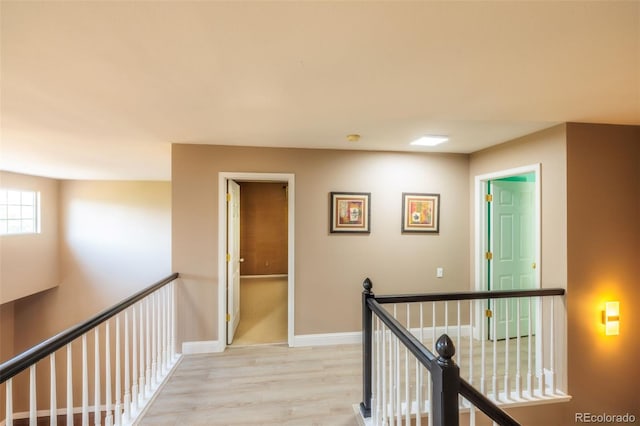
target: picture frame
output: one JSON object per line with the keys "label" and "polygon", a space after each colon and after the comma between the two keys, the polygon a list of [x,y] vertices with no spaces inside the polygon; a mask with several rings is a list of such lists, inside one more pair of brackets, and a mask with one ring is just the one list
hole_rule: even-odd
{"label": "picture frame", "polygon": [[330,192],[330,233],[370,233],[371,228],[370,223],[371,212],[370,207],[371,193],[359,192]]}
{"label": "picture frame", "polygon": [[439,233],[440,211],[440,194],[422,193],[402,193],[402,224],[401,233]]}

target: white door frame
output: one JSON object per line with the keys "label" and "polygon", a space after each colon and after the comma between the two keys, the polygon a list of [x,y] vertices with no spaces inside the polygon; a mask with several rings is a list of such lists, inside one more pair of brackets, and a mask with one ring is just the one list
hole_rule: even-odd
{"label": "white door frame", "polygon": [[[540,163],[519,167],[475,176],[474,195],[474,206],[475,248],[474,252],[475,266],[475,291],[485,291],[483,277],[486,276],[486,262],[481,261],[484,257],[484,247],[486,247],[486,234],[484,225],[487,219],[484,207],[484,191],[486,182],[490,180],[503,178],[528,173],[534,173],[535,177],[535,192],[534,196],[535,204],[534,222],[535,230],[535,261],[537,265],[534,276],[534,282],[535,288],[541,288],[541,177],[540,175],[541,167]],[[483,319],[484,309],[476,309],[476,313],[475,324],[479,324]],[[481,332],[475,326],[474,335],[475,338],[486,338],[486,336],[480,336]],[[538,315],[537,321],[541,320],[541,315]]]}
{"label": "white door frame", "polygon": [[282,173],[256,173],[234,172],[219,172],[218,205],[218,266],[218,341],[222,352],[226,347],[226,327],[227,293],[226,283],[227,277],[226,257],[227,245],[227,217],[226,196],[227,180],[270,182],[286,182],[288,186],[288,345],[293,347],[294,333],[294,300],[294,277],[294,259],[295,251],[294,246],[295,214],[295,175]]}

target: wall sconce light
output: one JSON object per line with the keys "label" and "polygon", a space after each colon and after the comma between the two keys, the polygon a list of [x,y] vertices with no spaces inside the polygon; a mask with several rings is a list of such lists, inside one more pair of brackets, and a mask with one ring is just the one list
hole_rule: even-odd
{"label": "wall sconce light", "polygon": [[612,335],[619,335],[619,301],[614,301],[610,302],[605,302],[605,309],[602,313],[602,321],[605,326],[605,335],[609,336]]}

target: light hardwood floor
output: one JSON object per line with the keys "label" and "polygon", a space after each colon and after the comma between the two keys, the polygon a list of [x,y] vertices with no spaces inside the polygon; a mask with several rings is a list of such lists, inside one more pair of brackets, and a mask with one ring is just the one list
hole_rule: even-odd
{"label": "light hardwood floor", "polygon": [[193,355],[184,357],[141,421],[140,425],[302,425],[354,426],[358,424],[352,406],[361,400],[361,345],[292,348],[282,345],[265,345],[249,347],[230,347],[221,354]]}

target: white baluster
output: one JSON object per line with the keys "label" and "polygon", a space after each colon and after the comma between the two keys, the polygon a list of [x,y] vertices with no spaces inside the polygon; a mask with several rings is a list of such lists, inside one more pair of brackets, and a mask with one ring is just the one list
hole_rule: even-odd
{"label": "white baluster", "polygon": [[[432,385],[431,374],[427,373],[426,385],[427,389],[427,402],[426,409],[428,409],[429,414],[428,418],[429,418],[428,424],[431,425],[434,423],[433,416],[433,411],[430,406],[431,406],[433,397],[432,390],[433,386]],[[436,319],[436,303],[435,301],[431,303],[432,307],[432,323],[431,330],[432,328],[431,339],[431,352],[435,351],[436,335],[437,322]]]}
{"label": "white baluster", "polygon": [[556,390],[556,384],[555,361],[555,347],[554,342],[555,336],[554,332],[555,328],[555,315],[554,302],[555,298],[553,295],[550,299],[550,308],[551,312],[550,317],[550,328],[549,332],[550,338],[549,344],[550,364],[549,368],[550,378],[550,382],[549,387],[552,394],[555,394]]}
{"label": "white baluster", "polygon": [[457,327],[456,352],[455,359],[460,361],[462,360],[462,356],[461,337],[462,332],[461,323],[461,303],[459,299],[456,304],[457,316]]}
{"label": "white baluster", "polygon": [[169,286],[168,297],[169,295],[168,317],[169,315],[168,324],[168,356],[170,364],[173,363],[175,355],[174,327],[175,314],[174,293],[174,280]]}
{"label": "white baluster", "polygon": [[511,299],[503,299],[505,308],[505,353],[504,357],[505,361],[504,372],[504,388],[505,400],[510,399],[510,388],[509,367],[510,367],[509,360],[510,325],[509,327],[510,318],[510,314],[509,307]]}
{"label": "white baluster", "polygon": [[[486,377],[486,347],[487,331],[485,327],[487,322],[486,317],[486,309],[483,316],[482,314],[480,320],[481,335],[480,333],[481,353],[481,360],[480,385],[480,389],[481,393],[485,395],[487,394]],[[480,301],[477,303],[481,303]]]}
{"label": "white baluster", "polygon": [[[428,390],[426,393],[424,387],[427,386],[427,382],[424,379],[424,370],[420,366],[420,399],[420,403],[418,406],[418,413],[427,412],[427,398],[423,398],[423,395],[428,395]],[[425,343],[424,338],[424,304],[420,303],[420,341],[423,345]]]}
{"label": "white baluster", "polygon": [[[132,378],[132,393],[131,397],[132,401],[132,406],[131,408],[133,412],[138,412],[139,392],[139,386],[138,382],[139,378],[138,369],[138,342],[139,342],[137,334],[138,326],[136,315],[136,304],[132,308]],[[142,317],[139,314],[138,317]],[[137,305],[139,308],[140,304]]]}
{"label": "white baluster", "polygon": [[101,397],[101,388],[100,390],[101,383],[100,358],[99,327],[94,328],[94,424],[97,426],[101,426],[101,409],[100,405]]}
{"label": "white baluster", "polygon": [[541,396],[546,395],[546,391],[544,367],[544,340],[543,319],[543,301],[541,297],[537,297],[536,301],[537,303],[536,334],[536,344],[537,348],[536,353],[536,366],[538,381],[539,392]]}
{"label": "white baluster", "polygon": [[474,344],[473,337],[474,311],[473,307],[475,302],[473,300],[469,300],[469,328],[470,326],[469,335],[469,383],[473,385],[474,382],[473,377],[474,370],[473,369],[474,360],[473,356],[474,356],[473,350]]}
{"label": "white baluster", "polygon": [[105,412],[105,426],[113,426],[112,403],[112,395],[111,382],[112,378],[111,371],[111,361],[110,338],[110,323],[108,320],[105,325]]}
{"label": "white baluster", "polygon": [[89,422],[88,411],[88,400],[89,396],[88,383],[88,366],[87,343],[87,337],[85,333],[82,337],[82,426],[88,426]]}
{"label": "white baluster", "polygon": [[517,335],[516,344],[516,370],[515,383],[516,399],[522,399],[522,388],[521,365],[521,311],[521,300],[519,297],[516,304],[516,331]]}
{"label": "white baluster", "polygon": [[437,323],[436,320],[436,302],[432,302],[432,335],[431,350],[435,352],[436,334]]}
{"label": "white baluster", "polygon": [[420,364],[417,358],[415,360],[415,391],[416,389],[415,395],[416,417],[416,426],[421,426],[421,419],[422,411],[421,413],[422,401],[422,369]]}
{"label": "white baluster", "polygon": [[[130,358],[129,353],[130,349],[129,340],[129,323],[128,310],[126,310],[124,314],[124,396],[123,401],[124,407],[123,420],[128,423],[131,417],[131,382],[130,377],[131,373],[130,368]],[[135,324],[134,326],[134,335],[135,333]],[[135,336],[134,338],[134,347],[135,345]],[[131,312],[134,312],[133,308]],[[134,377],[135,379],[135,372]]]}
{"label": "white baluster", "polygon": [[161,371],[164,376],[167,372],[167,334],[166,336],[167,326],[167,287],[163,287],[160,294],[161,298],[161,307],[160,311],[161,315],[161,324],[160,328],[161,332]]}
{"label": "white baluster", "polygon": [[5,425],[9,426],[13,426],[13,406],[12,377],[5,382]]}
{"label": "white baluster", "polygon": [[377,424],[377,418],[378,400],[377,395],[379,395],[379,383],[378,376],[379,360],[378,351],[379,345],[378,322],[378,318],[374,315],[372,322],[372,341],[373,345],[372,352],[372,373],[371,384],[372,392],[370,404],[371,410],[371,417],[373,424]]}
{"label": "white baluster", "polygon": [[[410,386],[409,373],[409,354],[408,349],[404,344],[404,356],[405,364],[404,362],[405,378],[405,397],[404,402],[406,410],[405,413],[405,421],[407,425],[410,424],[411,408]],[[407,330],[411,330],[410,323],[410,305],[406,303],[406,326]]]}
{"label": "white baluster", "polygon": [[177,355],[176,350],[176,336],[177,318],[176,287],[175,280],[172,284],[171,301],[171,347],[172,363],[176,359]]}
{"label": "white baluster", "polygon": [[378,367],[377,380],[379,384],[379,390],[376,397],[377,399],[378,411],[377,422],[374,424],[381,424],[385,421],[386,411],[386,381],[385,370],[386,366],[385,343],[386,343],[385,336],[384,325],[377,316],[379,335],[378,337],[380,341],[378,349]]}
{"label": "white baluster", "polygon": [[157,382],[160,383],[161,381],[163,370],[162,345],[163,320],[162,291],[158,291],[157,300],[157,364]]}
{"label": "white baluster", "polygon": [[389,404],[390,404],[388,417],[391,425],[395,425],[395,388],[396,384],[395,377],[395,336],[390,331],[389,336],[389,391]]}
{"label": "white baluster", "polygon": [[[416,365],[416,426],[421,426],[422,410],[422,389],[423,383],[422,376],[422,367],[420,363],[417,357],[415,361]],[[421,302],[418,306],[420,307],[420,328],[418,332],[420,340],[420,343],[423,343],[424,335],[424,309]]]}
{"label": "white baluster", "polygon": [[157,326],[158,322],[157,313],[157,295],[158,294],[154,293],[149,296],[150,305],[151,309],[151,330],[150,328],[151,338],[151,378],[150,383],[151,387],[155,387],[157,383]]}
{"label": "white baluster", "polygon": [[121,391],[121,366],[120,333],[120,315],[117,315],[115,321],[115,392],[114,399],[115,403],[114,410],[114,423],[117,425],[121,425],[122,421]]}
{"label": "white baluster", "polygon": [[163,320],[162,309],[162,291],[159,291],[157,297],[157,316],[156,320],[157,324],[156,328],[157,330],[157,370],[156,368],[157,383],[161,382],[163,370],[162,351],[162,324]]}
{"label": "white baluster", "polygon": [[[449,335],[449,316],[448,314],[449,310],[448,301],[444,301],[445,317],[445,322],[444,333],[448,335]],[[437,333],[440,334],[442,333]],[[435,350],[435,345],[434,348]]]}
{"label": "white baluster", "polygon": [[534,397],[533,382],[533,371],[532,360],[533,356],[532,349],[533,334],[532,327],[532,319],[531,315],[532,311],[532,299],[530,296],[528,299],[528,342],[527,381],[527,391],[530,399]]}
{"label": "white baluster", "polygon": [[401,371],[400,348],[400,343],[398,338],[396,336],[395,343],[395,367],[396,371],[395,376],[396,382],[395,386],[396,394],[396,414],[397,424],[400,425],[402,424],[402,399],[401,392],[402,394],[401,379]]}
{"label": "white baluster", "polygon": [[494,308],[492,324],[493,351],[493,360],[492,383],[492,388],[493,396],[496,401],[498,400],[497,371],[497,333],[498,305],[498,301],[492,299],[492,305]]}
{"label": "white baluster", "polygon": [[140,406],[143,401],[147,386],[145,378],[145,332],[144,334],[145,315],[144,313],[146,305],[145,300],[142,300],[139,305],[139,374],[139,378],[138,383],[139,387],[138,398],[138,405]]}
{"label": "white baluster", "polygon": [[29,426],[37,426],[37,401],[36,378],[36,366],[34,363],[29,369],[30,376],[29,383],[29,402],[30,400],[29,408],[30,406],[29,415]]}
{"label": "white baluster", "polygon": [[67,402],[66,411],[66,426],[73,426],[74,422],[74,416],[73,409],[74,405],[73,394],[73,376],[72,347],[71,343],[66,345],[66,404]]}
{"label": "white baluster", "polygon": [[56,363],[55,352],[50,354],[50,407],[50,425],[57,425],[57,392],[56,385],[57,387],[56,372]]}
{"label": "white baluster", "polygon": [[421,343],[424,344],[424,312],[423,303],[419,303],[419,336],[418,336]]}
{"label": "white baluster", "polygon": [[386,328],[384,324],[382,324],[381,332],[380,336],[381,342],[381,346],[380,350],[381,356],[381,365],[380,374],[382,385],[380,392],[378,396],[382,402],[382,420],[377,423],[380,424],[384,424],[387,420],[387,345],[387,333]]}
{"label": "white baluster", "polygon": [[145,380],[144,395],[145,399],[148,398],[151,393],[151,356],[152,358],[151,349],[151,311],[151,306],[150,299],[148,296],[145,300],[146,307],[145,330],[145,341],[146,345],[145,349],[146,361]]}

